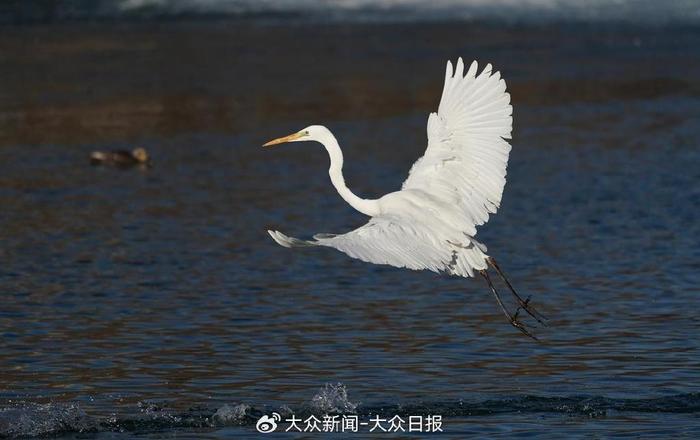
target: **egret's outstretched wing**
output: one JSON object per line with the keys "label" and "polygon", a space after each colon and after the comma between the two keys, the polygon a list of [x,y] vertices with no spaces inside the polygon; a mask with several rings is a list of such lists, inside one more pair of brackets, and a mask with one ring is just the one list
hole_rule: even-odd
{"label": "egret's outstretched wing", "polygon": [[467,240],[458,246],[454,246],[439,242],[429,225],[396,216],[380,215],[370,219],[368,223],[350,232],[338,235],[328,234],[316,234],[313,240],[302,240],[287,236],[278,231],[267,231],[280,246],[289,247],[325,246],[337,249],[356,259],[376,264],[383,264],[416,270],[430,270],[436,272],[445,272],[467,276],[472,276],[472,268],[483,268],[483,246],[476,242]]}
{"label": "egret's outstretched wing", "polygon": [[490,213],[495,213],[499,207],[504,186],[508,158],[511,147],[505,139],[510,139],[512,124],[512,108],[510,104],[510,96],[506,91],[506,85],[499,72],[493,73],[491,65],[487,64],[483,71],[477,75],[477,62],[473,62],[465,75],[463,62],[460,57],[453,73],[451,61],[447,63],[446,77],[438,112],[430,114],[427,128],[428,146],[424,155],[414,164],[402,189],[419,189],[441,201],[458,207],[464,216],[463,231],[473,237],[476,233],[476,227],[487,222]]}
{"label": "egret's outstretched wing", "polygon": [[276,231],[268,231],[278,244],[287,247],[310,246],[314,245],[331,247],[341,251],[354,258],[377,264],[386,264],[398,267],[404,267],[416,270],[429,269],[437,272],[445,270],[445,265],[449,264],[451,257],[449,249],[434,244],[429,230],[421,224],[416,222],[409,222],[400,218],[377,216],[370,219],[368,223],[352,231],[341,235],[317,234],[312,241],[301,240],[288,236]]}
{"label": "egret's outstretched wing", "polygon": [[312,241],[296,239],[275,231],[268,231],[278,244],[288,247],[307,246],[323,246],[335,248],[354,258],[377,264],[385,264],[419,270],[423,269],[463,276],[472,276],[475,270],[486,270],[486,248],[475,240],[476,226],[486,223],[490,213],[495,213],[499,206],[504,185],[510,145],[504,140],[510,138],[512,123],[512,109],[506,87],[498,72],[493,75],[490,64],[477,76],[477,62],[472,63],[465,75],[461,57],[454,70],[448,61],[445,83],[438,112],[430,115],[428,121],[428,146],[423,157],[414,164],[401,191],[379,198],[380,214],[372,217],[366,225],[342,235],[316,235]]}

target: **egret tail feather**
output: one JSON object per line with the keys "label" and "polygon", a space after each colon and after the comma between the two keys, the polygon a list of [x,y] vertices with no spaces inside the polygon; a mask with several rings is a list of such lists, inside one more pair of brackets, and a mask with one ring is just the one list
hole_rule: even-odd
{"label": "egret tail feather", "polygon": [[268,234],[280,245],[287,248],[303,247],[307,247],[316,246],[317,244],[312,241],[304,240],[293,237],[288,236],[278,231],[267,230]]}

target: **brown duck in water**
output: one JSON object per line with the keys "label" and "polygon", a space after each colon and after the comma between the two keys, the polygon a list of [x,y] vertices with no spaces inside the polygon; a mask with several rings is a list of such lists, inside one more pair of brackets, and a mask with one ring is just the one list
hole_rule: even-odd
{"label": "brown duck in water", "polygon": [[143,148],[137,148],[131,151],[119,150],[105,152],[101,151],[95,151],[90,154],[90,163],[94,165],[110,165],[124,167],[128,167],[137,165],[150,166],[150,157],[147,151]]}

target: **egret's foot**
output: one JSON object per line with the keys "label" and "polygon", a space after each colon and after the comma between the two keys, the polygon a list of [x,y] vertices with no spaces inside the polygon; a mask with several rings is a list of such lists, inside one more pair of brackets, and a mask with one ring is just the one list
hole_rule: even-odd
{"label": "egret's foot", "polygon": [[524,310],[534,319],[543,326],[548,327],[548,323],[544,322],[548,319],[529,304],[531,296],[524,300],[522,298],[515,290],[493,257],[488,257],[487,262],[496,270],[518,302],[520,308]]}
{"label": "egret's foot", "polygon": [[519,330],[525,335],[531,338],[536,341],[540,340],[530,332],[525,325],[517,319],[517,311],[516,314],[510,321],[511,325]]}
{"label": "egret's foot", "polygon": [[520,309],[516,310],[515,314],[511,314],[508,310],[503,303],[488,274],[486,270],[482,270],[478,272],[484,277],[487,282],[499,305],[501,309],[504,314],[508,319],[511,325],[519,330],[520,332],[534,340],[539,341],[539,339],[534,336],[521,321],[518,320],[518,316]]}
{"label": "egret's foot", "polygon": [[548,318],[547,318],[535,309],[530,303],[531,296],[529,296],[524,300],[521,299],[516,295],[518,301],[519,307],[526,311],[530,316],[534,318],[537,322],[546,327],[549,325],[546,322]]}

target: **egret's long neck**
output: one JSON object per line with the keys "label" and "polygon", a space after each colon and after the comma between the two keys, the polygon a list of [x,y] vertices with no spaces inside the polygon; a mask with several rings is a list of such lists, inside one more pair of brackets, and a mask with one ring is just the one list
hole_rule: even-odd
{"label": "egret's long neck", "polygon": [[377,200],[363,199],[354,194],[346,185],[342,171],[343,163],[343,156],[342,151],[335,137],[329,132],[323,138],[319,140],[327,150],[330,157],[330,162],[329,175],[332,183],[342,198],[356,210],[368,216],[374,216],[379,214],[379,206]]}

